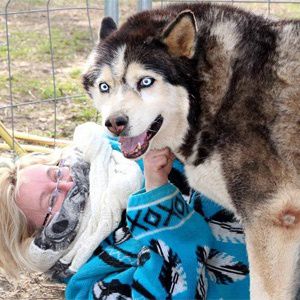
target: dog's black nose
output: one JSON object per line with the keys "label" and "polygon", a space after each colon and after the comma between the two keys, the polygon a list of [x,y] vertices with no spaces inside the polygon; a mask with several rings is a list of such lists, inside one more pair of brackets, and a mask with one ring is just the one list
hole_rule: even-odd
{"label": "dog's black nose", "polygon": [[114,134],[118,136],[124,131],[128,123],[128,117],[125,115],[118,115],[116,116],[112,116],[108,118],[105,122],[105,126]]}

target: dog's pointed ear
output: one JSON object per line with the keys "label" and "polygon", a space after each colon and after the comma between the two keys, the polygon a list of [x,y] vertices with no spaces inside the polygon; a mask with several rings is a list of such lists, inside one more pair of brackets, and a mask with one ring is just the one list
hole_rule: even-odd
{"label": "dog's pointed ear", "polygon": [[190,58],[192,58],[195,52],[195,47],[197,31],[197,27],[196,20],[194,14],[191,10],[184,10],[178,14],[174,21],[168,24],[164,30],[161,37],[162,42],[168,47],[170,54],[178,57],[183,56]]}
{"label": "dog's pointed ear", "polygon": [[102,20],[100,29],[99,34],[99,36],[100,40],[104,40],[107,37],[113,32],[116,30],[117,30],[117,26],[113,19],[110,17],[106,17]]}

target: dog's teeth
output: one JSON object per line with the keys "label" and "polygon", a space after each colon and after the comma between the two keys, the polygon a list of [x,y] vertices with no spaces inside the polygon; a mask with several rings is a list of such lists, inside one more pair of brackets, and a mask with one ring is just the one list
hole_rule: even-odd
{"label": "dog's teeth", "polygon": [[140,148],[142,148],[140,143],[137,144],[137,149],[140,150],[142,149]]}

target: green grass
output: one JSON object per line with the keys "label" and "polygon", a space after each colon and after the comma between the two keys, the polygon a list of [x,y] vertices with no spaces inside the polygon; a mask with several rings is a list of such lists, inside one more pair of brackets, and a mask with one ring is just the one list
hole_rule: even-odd
{"label": "green grass", "polygon": [[72,110],[73,111],[72,120],[73,121],[81,123],[89,121],[96,121],[98,117],[98,115],[97,111],[94,107],[91,100],[87,97],[82,97],[84,98],[74,100],[75,105]]}
{"label": "green grass", "polygon": [[33,96],[30,95],[34,95],[36,99],[46,99],[50,93],[49,91],[52,89],[52,95],[53,93],[53,86],[50,81],[51,80],[47,81],[46,79],[42,78],[38,78],[30,77],[25,74],[17,73],[13,75],[12,80],[12,92],[15,97],[24,100],[23,97],[28,98]]}
{"label": "green grass", "polygon": [[7,58],[7,46],[4,44],[0,44],[0,61],[3,61],[1,60],[5,61]]}
{"label": "green grass", "polygon": [[70,72],[69,74],[72,79],[76,79],[80,78],[82,71],[81,69],[77,68],[73,68]]}
{"label": "green grass", "polygon": [[[20,31],[15,28],[10,28],[10,54],[11,60],[18,60],[34,62],[39,62],[50,61],[50,53],[51,55],[49,36],[44,32],[34,31],[27,29]],[[87,32],[73,28],[67,35],[61,28],[56,26],[52,26],[51,33],[52,44],[55,61],[59,61],[60,64],[74,59],[76,54],[85,52],[89,47],[86,45],[90,45],[89,34]],[[0,45],[0,59],[7,60],[7,45]]]}
{"label": "green grass", "polygon": [[[71,120],[77,123],[79,123],[97,119],[97,111],[94,107],[91,99],[87,96],[80,83],[81,70],[79,68],[71,69],[67,77],[57,78],[56,87],[56,97],[82,95],[82,97],[73,99],[74,106],[71,109],[72,115]],[[54,98],[54,90],[52,78],[42,77],[30,77],[29,74],[16,73],[12,78],[12,90],[14,99],[18,99],[22,102],[27,99],[32,99],[32,94],[37,99],[45,100],[46,99]],[[3,90],[8,83],[8,77],[0,74],[0,89]],[[31,113],[35,113],[33,109]],[[47,136],[49,136],[48,132]]]}
{"label": "green grass", "polygon": [[11,60],[20,60],[36,62],[37,60],[37,53],[39,53],[41,48],[43,48],[46,43],[46,41],[42,38],[42,34],[38,32],[20,31],[10,30],[10,54]]}
{"label": "green grass", "polygon": [[[80,53],[87,49],[87,44],[90,44],[88,33],[84,31],[81,31],[73,29],[67,36],[60,28],[56,27],[52,27],[51,32],[52,44],[53,48],[53,52],[55,59],[60,61],[60,63],[68,60],[73,59],[76,53]],[[42,59],[46,53],[47,54],[50,55],[50,43],[48,38],[43,41],[37,49],[38,59]]]}
{"label": "green grass", "polygon": [[[36,99],[43,99],[54,98],[54,88],[52,78],[50,74],[46,75],[36,74],[29,74],[28,72],[22,73],[19,71],[18,73],[14,73],[12,77],[12,92],[15,98],[18,99],[24,100],[23,97],[27,98],[32,97],[33,94]],[[81,71],[78,69],[72,69],[69,74],[63,77],[57,76],[56,81],[56,97],[71,96],[71,95],[86,94],[81,85],[80,78]],[[8,82],[8,77],[4,75],[0,74],[0,90],[7,88]]]}
{"label": "green grass", "polygon": [[4,75],[0,75],[0,90],[3,90],[7,88],[8,84],[8,77]]}
{"label": "green grass", "polygon": [[[65,96],[72,95],[84,94],[84,92],[80,85],[73,81],[63,80],[61,80],[56,83],[56,97],[61,97]],[[54,98],[55,94],[54,93],[54,87],[52,81],[51,84],[47,84],[44,86],[42,88],[41,98],[43,99]]]}

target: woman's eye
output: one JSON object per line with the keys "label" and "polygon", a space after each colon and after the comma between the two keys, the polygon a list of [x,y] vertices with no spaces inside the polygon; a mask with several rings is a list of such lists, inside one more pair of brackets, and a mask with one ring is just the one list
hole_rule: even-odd
{"label": "woman's eye", "polygon": [[99,88],[101,93],[108,93],[110,88],[108,84],[104,82],[103,82],[99,84]]}
{"label": "woman's eye", "polygon": [[151,77],[145,77],[141,79],[138,84],[138,88],[145,88],[149,87],[154,83],[155,79]]}

